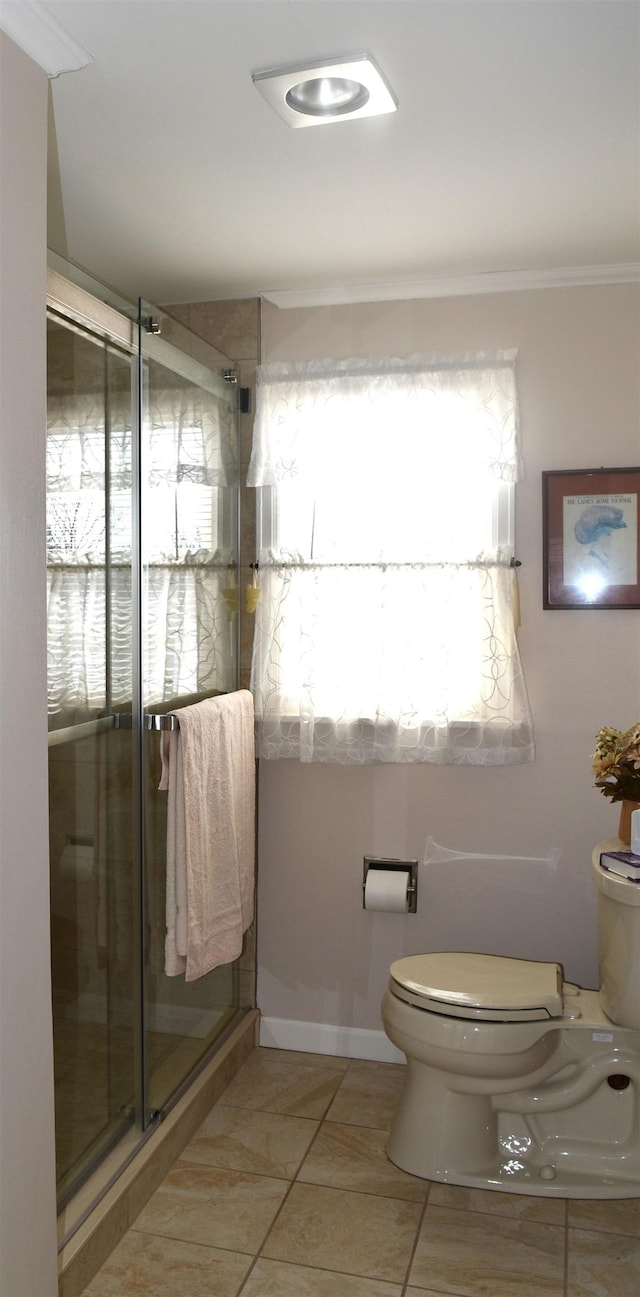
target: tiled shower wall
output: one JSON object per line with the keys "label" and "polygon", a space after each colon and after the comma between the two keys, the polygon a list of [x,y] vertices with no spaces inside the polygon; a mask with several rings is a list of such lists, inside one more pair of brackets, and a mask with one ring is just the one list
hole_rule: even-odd
{"label": "tiled shower wall", "polygon": [[[240,688],[249,687],[254,621],[254,615],[246,610],[245,588],[251,584],[253,575],[251,565],[255,559],[255,492],[245,486],[248,465],[251,452],[255,395],[256,370],[260,357],[260,298],[166,306],[165,310],[182,324],[230,359],[237,369],[240,386],[250,389],[250,412],[240,415],[241,544],[240,549],[240,569],[238,575],[240,631]],[[246,936],[240,963],[240,1007],[255,1008],[256,931],[255,920]]]}

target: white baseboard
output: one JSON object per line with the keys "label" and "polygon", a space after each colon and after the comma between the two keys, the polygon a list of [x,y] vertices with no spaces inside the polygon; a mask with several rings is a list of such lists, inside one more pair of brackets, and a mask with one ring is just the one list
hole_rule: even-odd
{"label": "white baseboard", "polygon": [[383,1062],[404,1063],[406,1058],[389,1040],[383,1031],[365,1029],[261,1016],[260,1022],[260,1045],[273,1048]]}

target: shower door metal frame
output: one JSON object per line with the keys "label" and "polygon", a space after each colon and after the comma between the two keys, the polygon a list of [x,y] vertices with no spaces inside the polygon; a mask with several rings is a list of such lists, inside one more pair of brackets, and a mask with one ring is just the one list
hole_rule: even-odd
{"label": "shower door metal frame", "polygon": [[[135,907],[131,956],[132,973],[133,1111],[131,1124],[109,1141],[95,1163],[88,1163],[59,1195],[58,1210],[66,1204],[122,1139],[127,1129],[137,1132],[137,1137],[116,1171],[108,1176],[102,1191],[106,1191],[122,1172],[150,1131],[144,1099],[146,1079],[142,1055],[144,1044],[142,987],[139,969],[144,965],[141,889],[143,872],[140,839],[140,741],[139,737],[132,765],[133,876],[132,887]],[[138,329],[136,320],[127,316],[124,310],[111,305],[50,267],[48,271],[47,298],[47,317],[64,327],[93,340],[99,346],[114,347],[128,359],[131,373],[132,457],[138,460],[139,440],[137,378]],[[129,729],[141,735],[140,678],[142,665],[139,653],[138,631],[134,622],[132,637],[132,711],[123,713],[108,710],[107,715],[50,731],[48,735],[48,748],[91,737],[112,729]],[[105,618],[108,626],[109,592],[108,562],[109,522],[107,517],[105,544]],[[136,534],[132,536],[131,561],[132,597],[135,590],[139,568]],[[135,469],[132,463],[132,524],[135,525]],[[105,683],[108,691],[108,666],[105,660]],[[88,1212],[88,1208],[75,1224],[76,1230]]]}

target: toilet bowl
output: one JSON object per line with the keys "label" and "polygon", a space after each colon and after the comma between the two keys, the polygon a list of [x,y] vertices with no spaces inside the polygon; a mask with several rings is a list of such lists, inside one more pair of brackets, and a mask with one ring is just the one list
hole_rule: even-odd
{"label": "toilet bowl", "polygon": [[600,853],[612,844],[603,844],[594,851],[591,873],[598,892],[598,944],[600,991],[584,990],[563,980],[561,965],[464,952],[443,952],[412,956],[393,962],[381,1012],[387,1036],[407,1057],[406,1079],[387,1148],[388,1157],[402,1169],[420,1177],[462,1185],[544,1196],[611,1198],[640,1196],[640,884],[608,873],[600,867]]}

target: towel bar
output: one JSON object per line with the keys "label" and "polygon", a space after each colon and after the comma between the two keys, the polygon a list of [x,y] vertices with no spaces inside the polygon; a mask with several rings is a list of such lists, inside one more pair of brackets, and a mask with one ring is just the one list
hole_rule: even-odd
{"label": "towel bar", "polygon": [[[110,729],[132,729],[132,714],[128,712],[112,714],[56,730],[48,731],[48,746],[50,747],[90,737]],[[176,731],[179,727],[178,718],[173,714],[145,713],[143,720],[144,730],[157,732],[166,731]]]}
{"label": "towel bar", "polygon": [[172,732],[177,730],[179,726],[178,718],[173,714],[169,713],[165,714],[151,713],[146,713],[144,717],[144,728],[148,730],[157,732],[168,731]]}
{"label": "towel bar", "polygon": [[48,731],[48,746],[51,747],[91,737],[114,727],[114,715],[109,715],[102,717],[96,718],[86,722],[80,722],[64,728]]}
{"label": "towel bar", "polygon": [[[143,714],[143,729],[150,731],[176,731],[179,725],[178,719],[175,715],[170,713],[165,714],[148,712]],[[132,728],[132,713],[120,713],[113,717],[114,728]]]}

